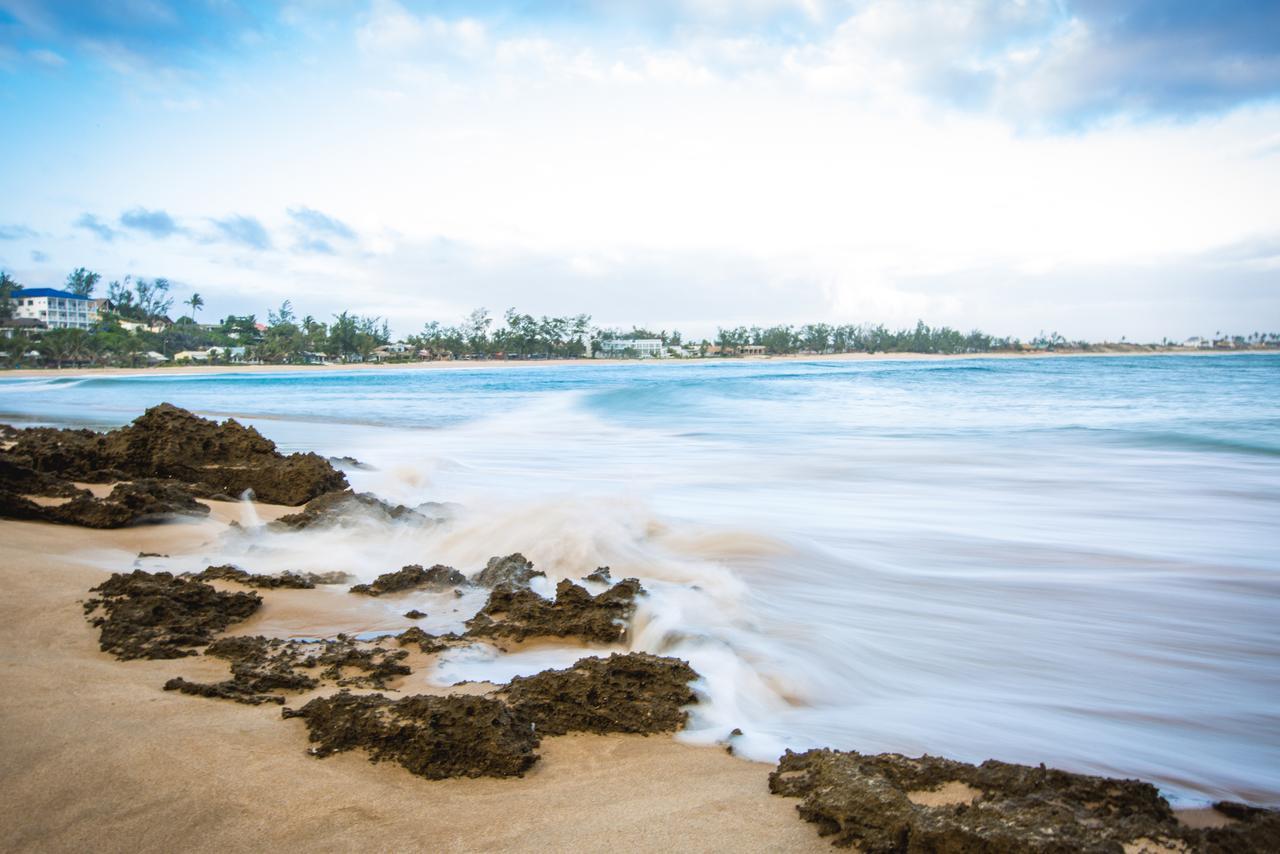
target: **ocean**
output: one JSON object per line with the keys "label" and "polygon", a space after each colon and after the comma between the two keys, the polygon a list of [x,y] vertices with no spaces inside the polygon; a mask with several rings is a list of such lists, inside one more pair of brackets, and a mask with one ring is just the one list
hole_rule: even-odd
{"label": "ocean", "polygon": [[[447,563],[473,574],[489,556],[522,551],[555,580],[610,565],[613,577],[638,576],[647,588],[630,647],[688,659],[703,677],[685,740],[711,745],[732,738],[735,753],[771,762],[784,750],[818,746],[1036,764],[1153,781],[1177,804],[1223,799],[1280,803],[1280,355],[850,361],[734,361],[688,364],[548,364],[529,367],[201,374],[0,379],[0,422],[110,428],[163,401],[252,424],[284,449],[354,457],[368,466],[347,472],[355,487],[410,506],[433,501],[448,519],[428,529],[366,525],[307,533],[236,532],[219,555],[254,571],[343,569],[365,580],[408,563]],[[450,653],[422,680],[499,679],[570,663],[582,650],[541,647],[507,656],[480,646]],[[423,593],[429,631],[460,627],[474,596],[450,604]]]}

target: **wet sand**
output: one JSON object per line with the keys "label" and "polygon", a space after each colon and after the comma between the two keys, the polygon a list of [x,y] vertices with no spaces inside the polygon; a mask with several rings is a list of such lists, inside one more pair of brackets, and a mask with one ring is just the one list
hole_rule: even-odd
{"label": "wet sand", "polygon": [[[685,746],[668,737],[569,735],[543,740],[540,761],[524,779],[424,780],[393,764],[374,765],[359,751],[318,760],[307,755],[306,727],[298,720],[281,721],[279,706],[249,706],[164,692],[160,686],[173,675],[210,680],[225,676],[225,663],[196,657],[171,661],[118,661],[101,651],[79,603],[105,573],[83,561],[118,554],[124,571],[139,551],[174,554],[203,547],[240,513],[236,505],[210,502],[215,511],[206,521],[105,531],[0,520],[0,653],[6,688],[0,696],[0,849],[14,851],[260,850],[293,847],[309,850],[550,851],[828,851],[831,846],[795,814],[795,801],[769,795],[766,779],[771,766],[736,759],[717,749]],[[265,602],[259,619],[290,621],[307,591],[262,591]],[[289,510],[259,506],[265,520]],[[232,629],[238,635],[254,628],[248,621]]]}

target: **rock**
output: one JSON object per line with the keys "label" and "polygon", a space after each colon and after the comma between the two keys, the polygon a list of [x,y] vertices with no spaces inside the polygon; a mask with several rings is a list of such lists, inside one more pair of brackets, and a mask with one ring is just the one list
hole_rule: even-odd
{"label": "rock", "polygon": [[21,494],[6,489],[0,486],[0,518],[4,518],[29,521],[44,521],[47,517],[47,508],[32,501]]}
{"label": "rock", "polygon": [[43,506],[13,492],[0,488],[0,517],[43,521],[102,529],[121,528],[135,525],[167,521],[176,516],[203,516],[209,514],[209,508],[199,502],[182,486],[166,481],[144,479],[133,482],[117,484],[106,498],[96,498],[88,490],[75,490],[76,498],[58,505]]}
{"label": "rock", "polygon": [[433,635],[416,626],[410,628],[395,637],[401,647],[411,644],[417,644],[422,652],[429,654],[439,652],[454,646],[471,644],[470,640],[463,636],[452,633],[441,635]]}
{"label": "rock", "polygon": [[517,712],[533,721],[539,735],[558,735],[573,731],[600,733],[649,733],[673,731],[682,728],[688,716],[683,707],[697,701],[688,684],[698,676],[684,660],[641,653],[612,654],[607,659],[583,658],[569,669],[545,671],[532,676],[514,678],[503,692],[507,701]]}
{"label": "rock", "polygon": [[213,683],[194,683],[179,677],[169,680],[164,689],[208,698],[225,699],[255,705],[267,702],[284,703],[284,697],[272,692],[312,690],[327,682],[341,686],[386,689],[388,680],[411,673],[411,668],[401,663],[409,652],[402,650],[389,650],[375,644],[367,644],[340,634],[336,639],[317,641],[302,641],[271,639],[259,636],[235,636],[218,639],[207,647],[205,655],[226,659],[229,663],[231,679]]}
{"label": "rock", "polygon": [[1201,829],[1198,834],[1198,849],[1206,854],[1272,854],[1280,850],[1280,811],[1273,809],[1264,809],[1231,802],[1217,802],[1212,807],[1218,812],[1235,821],[1226,827]]}
{"label": "rock", "polygon": [[319,496],[308,502],[300,512],[283,516],[268,524],[275,529],[291,528],[300,529],[340,525],[362,517],[385,523],[397,521],[427,522],[427,517],[403,505],[391,505],[368,493],[355,493],[349,489]]}
{"label": "rock", "polygon": [[337,468],[342,469],[350,469],[372,471],[376,470],[375,467],[364,463],[350,456],[341,456],[339,457],[331,456],[327,458],[330,463]]}
{"label": "rock", "polygon": [[408,565],[397,571],[380,575],[370,584],[360,584],[352,587],[349,592],[376,597],[389,593],[413,589],[443,590],[467,583],[465,576],[451,567],[439,565],[426,569],[419,565]]}
{"label": "rock", "polygon": [[595,582],[605,584],[612,584],[612,580],[609,567],[599,567],[581,580],[591,582]]}
{"label": "rock", "polygon": [[468,635],[476,637],[509,638],[517,641],[536,636],[573,637],[606,643],[617,642],[625,636],[629,621],[635,610],[635,597],[644,592],[637,579],[626,579],[594,597],[586,589],[565,579],[558,583],[555,600],[547,600],[528,589],[504,583],[493,590],[486,604],[477,615],[467,622]]}
{"label": "rock", "polygon": [[431,779],[489,776],[500,777],[521,776],[538,758],[534,750],[539,742],[529,722],[521,719],[500,701],[476,696],[412,696],[393,701],[380,694],[354,695],[345,692],[329,697],[314,699],[296,711],[286,708],[283,713],[284,718],[302,717],[308,729],[313,755],[322,757],[359,747],[367,751],[372,762],[395,761],[414,774]]}
{"label": "rock", "polygon": [[166,521],[176,516],[206,517],[210,511],[206,505],[200,503],[182,486],[167,481],[144,479],[136,481],[117,484],[106,498],[96,498],[88,493],[62,505],[45,508],[45,520],[101,529],[119,528]]}
{"label": "rock", "polygon": [[[1117,852],[1140,849],[1134,843],[1176,851],[1274,851],[1280,838],[1280,819],[1262,810],[1248,822],[1202,832],[1182,827],[1154,786],[1138,781],[1103,778],[989,760],[978,766],[929,756],[914,759],[894,754],[868,755],[824,749],[799,753],[787,752],[768,780],[773,794],[803,798],[797,809],[837,846],[855,846],[868,854],[929,851],[1003,854],[1017,852]],[[945,784],[962,784],[973,797],[933,806],[914,803],[907,793],[941,789]]]}
{"label": "rock", "polygon": [[38,471],[23,463],[6,453],[0,451],[0,491],[8,491],[21,495],[35,495],[47,497],[74,497],[93,494],[86,490],[75,486],[70,482],[57,477],[47,472]]}
{"label": "rock", "polygon": [[85,602],[86,618],[101,608],[101,615],[91,618],[91,625],[100,628],[100,648],[122,659],[170,659],[196,654],[191,648],[208,644],[215,634],[256,612],[262,601],[258,594],[245,592],[225,593],[199,581],[177,578],[167,572],[148,573],[141,569],[128,574],[117,573],[91,591],[101,595]]}
{"label": "rock", "polygon": [[92,478],[93,472],[113,468],[113,458],[105,446],[105,434],[85,429],[60,429],[44,427],[34,427],[18,431],[8,452],[12,459],[37,471],[57,477],[92,482],[111,482]]}
{"label": "rock", "polygon": [[346,478],[317,454],[280,455],[274,443],[232,419],[220,424],[168,404],[161,404],[147,410],[129,426],[102,434],[87,430],[58,430],[39,427],[21,431],[9,453],[14,460],[40,472],[97,482],[143,478],[171,479],[198,486],[203,492],[236,496],[250,488],[260,501],[297,506],[325,493],[347,488]]}
{"label": "rock", "polygon": [[477,586],[492,588],[505,584],[521,587],[527,587],[533,577],[545,577],[545,573],[533,569],[533,564],[520,553],[515,553],[504,557],[492,556],[485,568],[472,580]]}
{"label": "rock", "polygon": [[413,609],[404,613],[404,616],[409,619],[417,620],[422,619],[428,616],[426,613],[417,609]]}
{"label": "rock", "polygon": [[163,690],[214,699],[226,699],[250,705],[259,705],[265,703],[283,704],[286,700],[282,695],[258,692],[251,687],[234,680],[230,680],[214,683],[205,683],[191,682],[179,676],[168,680],[163,686]]}
{"label": "rock", "polygon": [[312,589],[318,584],[329,584],[344,583],[348,577],[345,573],[295,573],[287,570],[277,575],[263,575],[253,574],[232,565],[208,566],[205,570],[189,577],[202,581],[219,580],[240,583],[254,588],[271,589],[287,588],[292,589]]}
{"label": "rock", "polygon": [[[337,639],[323,642],[324,649],[315,659],[317,664],[325,667],[321,674],[323,678],[332,680],[341,686],[372,688],[382,689],[387,687],[386,680],[412,673],[410,667],[401,663],[410,654],[405,649],[389,650],[377,645],[368,648],[346,635],[338,635]],[[359,675],[345,675],[345,668],[352,668],[359,671]]]}

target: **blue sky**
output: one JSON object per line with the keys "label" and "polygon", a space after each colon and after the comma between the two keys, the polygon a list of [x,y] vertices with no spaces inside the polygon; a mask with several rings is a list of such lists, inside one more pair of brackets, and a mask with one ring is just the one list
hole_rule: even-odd
{"label": "blue sky", "polygon": [[1280,3],[1245,2],[775,0],[533,3],[304,0],[300,2],[0,0],[0,108],[5,119],[0,178],[0,266],[31,285],[56,285],[73,266],[174,280],[180,298],[199,290],[211,315],[265,311],[286,298],[318,317],[346,308],[389,317],[402,334],[430,319],[455,320],[477,305],[549,313],[588,311],[605,324],[639,323],[710,335],[717,324],[813,320],[945,323],[1025,336],[1051,328],[1073,337],[1162,337],[1280,326]]}

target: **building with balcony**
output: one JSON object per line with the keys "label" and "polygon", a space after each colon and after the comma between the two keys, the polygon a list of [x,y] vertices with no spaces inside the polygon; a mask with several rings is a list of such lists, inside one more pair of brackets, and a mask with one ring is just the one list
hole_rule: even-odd
{"label": "building with balcony", "polygon": [[99,301],[65,291],[48,288],[23,288],[12,292],[13,319],[27,318],[42,321],[49,328],[61,328],[88,329],[99,320],[98,306]]}

